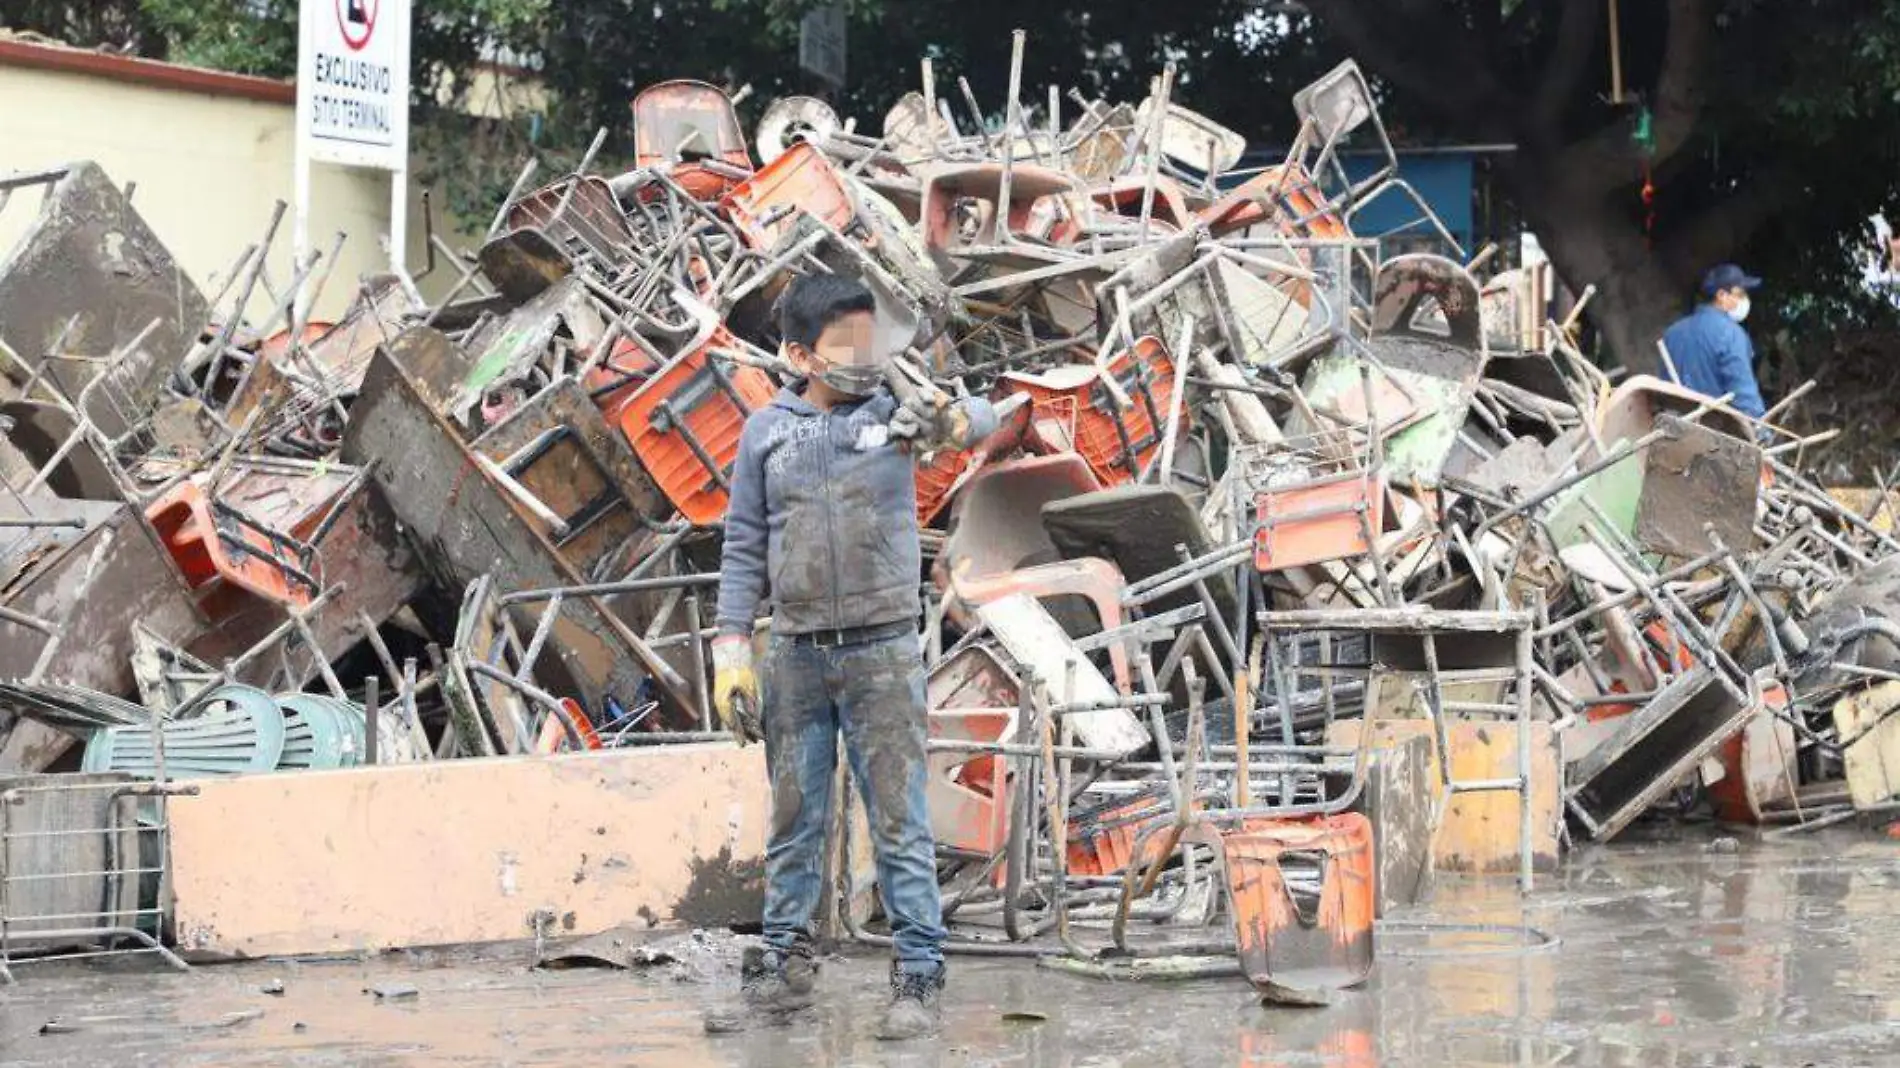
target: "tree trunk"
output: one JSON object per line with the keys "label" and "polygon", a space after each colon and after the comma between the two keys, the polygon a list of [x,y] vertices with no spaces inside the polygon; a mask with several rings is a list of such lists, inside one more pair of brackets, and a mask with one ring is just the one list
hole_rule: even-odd
{"label": "tree trunk", "polygon": [[1597,287],[1585,312],[1606,343],[1610,362],[1628,368],[1631,373],[1657,373],[1661,363],[1656,343],[1672,321],[1687,309],[1689,295],[1626,212],[1610,202],[1616,192],[1582,187],[1573,181],[1543,179],[1533,160],[1519,160],[1534,165],[1515,167],[1509,174],[1514,194],[1527,222],[1551,258],[1559,279],[1580,295],[1587,286]]}

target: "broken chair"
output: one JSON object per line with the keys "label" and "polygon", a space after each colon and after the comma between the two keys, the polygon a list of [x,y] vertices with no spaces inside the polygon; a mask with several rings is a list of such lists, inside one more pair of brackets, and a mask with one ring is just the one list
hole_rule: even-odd
{"label": "broken chair", "polygon": [[718,88],[702,82],[680,79],[660,83],[642,90],[630,103],[635,133],[635,166],[669,171],[672,179],[699,201],[712,202],[725,195],[753,174],[753,166],[731,98]]}

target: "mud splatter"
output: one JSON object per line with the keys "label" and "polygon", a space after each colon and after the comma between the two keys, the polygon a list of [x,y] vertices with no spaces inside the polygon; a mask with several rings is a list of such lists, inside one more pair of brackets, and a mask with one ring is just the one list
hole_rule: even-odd
{"label": "mud splatter", "polygon": [[672,906],[671,918],[676,922],[693,926],[714,927],[755,921],[762,911],[764,887],[764,864],[756,859],[735,864],[730,849],[723,849],[716,855],[694,861],[688,888]]}

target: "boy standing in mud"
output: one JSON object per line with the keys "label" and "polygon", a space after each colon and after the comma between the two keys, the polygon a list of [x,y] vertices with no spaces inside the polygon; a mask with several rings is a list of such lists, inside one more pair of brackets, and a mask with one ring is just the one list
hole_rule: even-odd
{"label": "boy standing in mud", "polygon": [[[746,951],[741,988],[750,1011],[784,1014],[812,1004],[816,971],[809,925],[822,893],[821,866],[839,733],[866,805],[879,889],[895,942],[891,1002],[878,1030],[879,1038],[905,1039],[934,1031],[944,978],[941,908],[926,798],[924,671],[918,633],[921,563],[912,453],[971,445],[995,429],[997,415],[985,400],[971,398],[950,403],[900,402],[882,383],[889,354],[878,350],[874,296],[855,280],[823,273],[794,279],[778,306],[783,352],[800,378],[746,421],[731,482],[718,601],[714,699],[723,721],[742,740],[764,738],[774,811],[766,856],[764,948]],[[769,587],[772,611],[770,652],[755,671],[751,645],[755,614]]]}

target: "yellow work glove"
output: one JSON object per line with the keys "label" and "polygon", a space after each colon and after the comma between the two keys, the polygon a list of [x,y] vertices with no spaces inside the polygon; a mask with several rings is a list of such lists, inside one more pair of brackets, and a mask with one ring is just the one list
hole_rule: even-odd
{"label": "yellow work glove", "polygon": [[713,701],[722,725],[732,733],[741,746],[763,738],[759,709],[759,686],[753,662],[752,644],[748,637],[738,635],[722,635],[711,644],[714,670]]}

